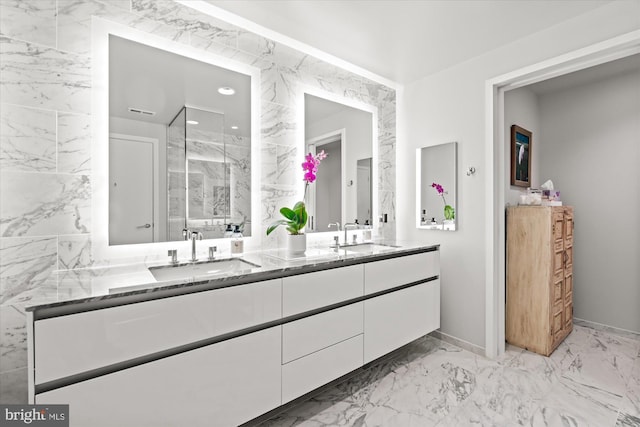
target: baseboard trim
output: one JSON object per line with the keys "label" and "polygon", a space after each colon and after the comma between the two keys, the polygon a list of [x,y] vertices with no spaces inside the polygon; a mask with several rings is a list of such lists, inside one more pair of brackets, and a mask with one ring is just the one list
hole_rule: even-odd
{"label": "baseboard trim", "polygon": [[591,328],[596,330],[609,332],[625,337],[629,337],[637,339],[640,339],[640,332],[633,331],[602,324],[599,323],[573,317],[575,318],[573,320],[575,325],[583,326]]}
{"label": "baseboard trim", "polygon": [[476,345],[444,333],[439,330],[436,330],[428,334],[428,335],[441,340],[450,344],[455,345],[463,349],[482,356],[486,356],[485,348]]}

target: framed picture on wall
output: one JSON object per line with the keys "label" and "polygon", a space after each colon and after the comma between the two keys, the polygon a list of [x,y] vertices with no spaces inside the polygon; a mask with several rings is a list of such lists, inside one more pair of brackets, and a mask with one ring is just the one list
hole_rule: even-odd
{"label": "framed picture on wall", "polygon": [[531,132],[517,125],[511,125],[511,186],[531,187],[531,158],[532,136]]}

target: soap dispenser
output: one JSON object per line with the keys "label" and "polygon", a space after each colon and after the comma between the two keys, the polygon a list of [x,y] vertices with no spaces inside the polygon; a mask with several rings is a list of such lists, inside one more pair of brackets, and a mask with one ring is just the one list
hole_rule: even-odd
{"label": "soap dispenser", "polygon": [[240,226],[235,224],[231,240],[231,255],[241,255],[243,252],[243,248],[244,244],[243,240],[243,236],[240,230]]}
{"label": "soap dispenser", "polygon": [[369,223],[369,219],[365,220],[363,235],[363,240],[366,242],[370,242],[372,239],[372,233],[371,226]]}
{"label": "soap dispenser", "polygon": [[231,238],[233,235],[233,229],[231,224],[230,223],[226,225],[226,227],[223,238]]}

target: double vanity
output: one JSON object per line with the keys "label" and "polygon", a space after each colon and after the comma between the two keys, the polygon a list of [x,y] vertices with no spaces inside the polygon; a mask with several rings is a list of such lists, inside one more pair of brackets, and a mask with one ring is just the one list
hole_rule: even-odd
{"label": "double vanity", "polygon": [[339,378],[440,327],[439,246],[364,244],[345,248],[310,248],[304,258],[288,259],[278,251],[250,252],[241,257],[178,265],[134,265],[108,268],[100,272],[87,272],[87,296],[31,307],[28,312],[29,346],[29,402],[39,404],[70,404],[71,426],[150,426],[199,425],[236,426],[251,420]]}

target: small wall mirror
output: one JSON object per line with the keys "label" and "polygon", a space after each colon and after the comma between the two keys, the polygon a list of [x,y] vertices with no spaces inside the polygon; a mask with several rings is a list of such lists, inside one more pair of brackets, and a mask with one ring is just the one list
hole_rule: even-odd
{"label": "small wall mirror", "polygon": [[446,143],[417,149],[416,154],[416,174],[417,178],[416,193],[417,227],[423,229],[428,229],[450,231],[456,231],[458,214],[457,207],[457,142]]}
{"label": "small wall mirror", "polygon": [[200,232],[205,239],[221,238],[230,224],[239,224],[245,236],[251,236],[251,159],[251,76],[199,60],[119,37],[109,35],[109,245],[146,243],[183,240],[183,229]]}
{"label": "small wall mirror", "polygon": [[305,113],[305,152],[314,154],[323,150],[327,155],[320,166],[315,183],[310,187],[307,196],[307,210],[309,214],[309,220],[306,228],[306,232],[322,232],[329,231],[328,224],[338,222],[342,224],[351,223],[363,226],[373,225],[373,192],[375,191],[373,177],[374,154],[373,143],[373,113],[305,93],[304,97]]}

